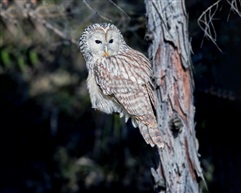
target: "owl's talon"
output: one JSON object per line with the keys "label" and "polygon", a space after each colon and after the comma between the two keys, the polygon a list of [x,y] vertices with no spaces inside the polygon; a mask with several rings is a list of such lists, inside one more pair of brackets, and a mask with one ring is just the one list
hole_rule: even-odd
{"label": "owl's talon", "polygon": [[121,112],[119,115],[121,119],[124,115],[122,112]]}
{"label": "owl's talon", "polygon": [[132,118],[131,121],[132,119],[132,124],[135,129],[137,127],[137,123],[136,123],[135,119]]}
{"label": "owl's talon", "polygon": [[129,118],[129,116],[127,114],[125,117],[125,122],[126,124]]}

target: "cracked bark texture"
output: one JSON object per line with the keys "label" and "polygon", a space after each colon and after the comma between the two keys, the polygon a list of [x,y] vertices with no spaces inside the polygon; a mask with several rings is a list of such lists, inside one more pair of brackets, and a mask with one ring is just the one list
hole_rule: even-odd
{"label": "cracked bark texture", "polygon": [[195,135],[195,127],[194,120],[195,108],[193,104],[193,93],[194,87],[190,54],[191,48],[188,37],[187,15],[185,8],[185,0],[180,0],[176,1],[170,0],[160,1],[162,0],[145,0],[147,21],[147,32],[146,37],[150,44],[148,52],[152,64],[156,89],[155,93],[157,101],[157,116],[159,127],[160,128],[165,146],[163,149],[158,149],[156,156],[157,160],[156,165],[150,169],[155,182],[155,192],[180,193],[195,193],[202,192],[200,182],[203,178],[202,170],[198,158],[198,144]]}

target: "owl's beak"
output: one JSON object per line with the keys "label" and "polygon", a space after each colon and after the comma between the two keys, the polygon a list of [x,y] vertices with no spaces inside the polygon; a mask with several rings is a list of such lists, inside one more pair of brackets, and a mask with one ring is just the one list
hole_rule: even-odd
{"label": "owl's beak", "polygon": [[109,56],[108,50],[106,45],[104,48],[104,52],[103,56],[105,57]]}

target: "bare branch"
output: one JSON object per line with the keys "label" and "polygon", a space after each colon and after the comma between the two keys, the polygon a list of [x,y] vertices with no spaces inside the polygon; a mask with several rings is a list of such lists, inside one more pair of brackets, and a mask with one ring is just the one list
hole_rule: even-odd
{"label": "bare branch", "polygon": [[241,9],[241,1],[239,0],[240,1],[236,0],[232,0],[231,2],[228,0],[226,1],[230,4],[231,8],[230,6],[230,11],[234,11],[235,12],[241,17],[241,10],[238,9]]}
{"label": "bare branch", "polygon": [[115,3],[111,0],[108,1],[111,3],[119,9],[128,19],[129,21],[131,19],[126,12],[122,9]]}
{"label": "bare branch", "polygon": [[54,26],[50,23],[48,22],[44,19],[37,18],[37,21],[41,23],[47,28],[63,39],[68,41],[72,43],[73,44],[78,45],[78,41],[77,41],[74,39],[70,39],[70,38],[65,35],[67,34],[65,34],[60,30]]}
{"label": "bare branch", "polygon": [[204,37],[208,37],[214,44],[218,49],[218,50],[222,52],[222,51],[219,47],[216,42],[217,40],[217,36],[215,28],[213,23],[214,17],[218,9],[220,0],[217,1],[217,2],[208,7],[209,8],[205,10],[198,19],[198,23],[199,27],[203,30],[204,34],[203,40],[202,41],[202,45],[203,43]]}
{"label": "bare branch", "polygon": [[103,19],[109,22],[111,22],[113,21],[101,15],[90,6],[86,1],[87,0],[83,0],[83,3],[94,13]]}
{"label": "bare branch", "polygon": [[33,21],[35,21],[41,24],[47,28],[48,29],[55,33],[56,35],[67,41],[68,41],[73,44],[78,45],[78,41],[75,40],[71,38],[67,37],[67,35],[62,31],[53,25],[45,19],[43,18],[41,14],[38,13],[40,12],[30,9],[26,11],[26,17],[28,17]]}

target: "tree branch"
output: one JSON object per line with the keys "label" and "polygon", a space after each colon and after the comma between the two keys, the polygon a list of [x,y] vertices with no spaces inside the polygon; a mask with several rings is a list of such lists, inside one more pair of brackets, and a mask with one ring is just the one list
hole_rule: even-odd
{"label": "tree branch", "polygon": [[[204,38],[204,37],[208,37],[214,44],[218,49],[221,53],[222,51],[217,44],[217,36],[215,28],[213,23],[214,17],[218,9],[219,2],[222,0],[218,0],[217,2],[210,6],[204,11],[198,19],[198,23],[199,27],[203,30],[204,34],[201,45],[203,44]],[[214,12],[213,10],[214,8]]]}
{"label": "tree branch", "polygon": [[86,1],[87,0],[83,0],[83,3],[94,13],[103,19],[109,22],[111,22],[113,21],[101,15],[90,6]]}

